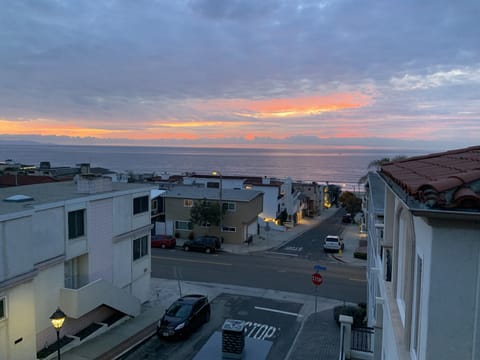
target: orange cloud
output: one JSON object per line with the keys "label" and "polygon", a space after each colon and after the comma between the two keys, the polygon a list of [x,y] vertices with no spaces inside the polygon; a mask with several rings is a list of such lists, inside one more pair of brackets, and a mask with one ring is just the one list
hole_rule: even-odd
{"label": "orange cloud", "polygon": [[220,99],[207,101],[197,105],[196,108],[200,110],[215,111],[219,109],[230,110],[235,114],[241,116],[260,118],[274,118],[302,116],[308,116],[322,113],[362,107],[369,105],[371,101],[370,97],[364,94],[358,93],[338,93],[325,96],[316,96],[292,98],[283,98],[264,100],[256,100],[234,99],[228,100]]}
{"label": "orange cloud", "polygon": [[154,127],[180,128],[187,128],[210,127],[224,127],[222,128],[239,127],[245,125],[250,125],[252,122],[235,122],[213,121],[186,121],[170,122],[156,121],[151,124]]}

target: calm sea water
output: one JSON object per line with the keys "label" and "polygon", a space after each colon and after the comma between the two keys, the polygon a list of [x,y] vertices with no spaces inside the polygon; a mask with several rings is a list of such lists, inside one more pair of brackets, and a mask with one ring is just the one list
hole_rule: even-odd
{"label": "calm sea water", "polygon": [[199,174],[208,174],[215,170],[225,175],[237,175],[266,176],[284,178],[290,176],[293,180],[327,182],[343,185],[348,189],[352,189],[367,171],[368,165],[371,161],[386,157],[393,157],[399,155],[411,156],[421,154],[409,150],[393,152],[389,150],[315,149],[273,149],[162,147],[100,146],[27,145],[0,144],[0,161],[10,159],[23,164],[39,165],[41,161],[50,161],[52,167],[59,166],[74,166],[80,163],[90,163],[92,167],[103,167],[119,172],[131,171],[136,173],[177,174],[192,172]]}

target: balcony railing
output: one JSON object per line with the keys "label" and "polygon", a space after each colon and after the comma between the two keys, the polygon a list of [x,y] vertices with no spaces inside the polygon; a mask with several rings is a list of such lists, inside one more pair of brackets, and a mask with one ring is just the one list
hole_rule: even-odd
{"label": "balcony railing", "polygon": [[364,352],[369,352],[373,353],[373,343],[374,329],[370,327],[352,327],[351,350],[359,351]]}

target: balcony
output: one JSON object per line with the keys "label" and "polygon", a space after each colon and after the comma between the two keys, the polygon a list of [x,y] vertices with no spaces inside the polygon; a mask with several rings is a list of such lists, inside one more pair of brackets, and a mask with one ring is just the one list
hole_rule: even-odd
{"label": "balcony", "polygon": [[95,309],[101,305],[107,305],[130,316],[136,316],[140,313],[141,303],[139,299],[133,296],[126,291],[115,286],[111,283],[102,279],[98,279],[83,286],[77,289],[67,288],[60,289],[60,306],[71,318],[78,318]]}
{"label": "balcony", "polygon": [[340,332],[340,354],[339,359],[342,360],[347,359],[370,360],[374,360],[374,346],[375,332],[374,328],[366,327],[352,327],[353,319],[351,316],[340,315],[339,319],[341,324]]}

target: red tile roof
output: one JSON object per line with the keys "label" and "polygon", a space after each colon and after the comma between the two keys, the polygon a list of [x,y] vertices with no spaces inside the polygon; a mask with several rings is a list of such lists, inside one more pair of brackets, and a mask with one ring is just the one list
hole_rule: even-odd
{"label": "red tile roof", "polygon": [[466,148],[409,158],[381,165],[381,174],[390,179],[399,186],[410,196],[430,207],[440,208],[473,209],[480,210],[480,146]]}

